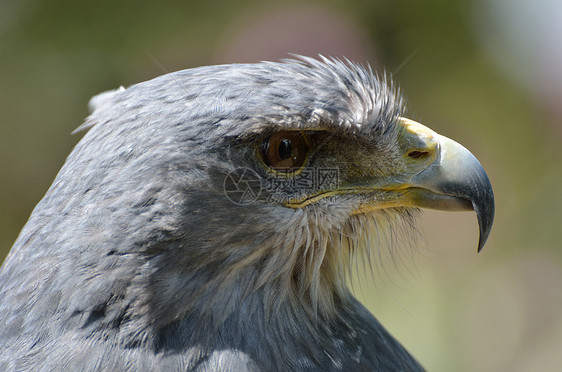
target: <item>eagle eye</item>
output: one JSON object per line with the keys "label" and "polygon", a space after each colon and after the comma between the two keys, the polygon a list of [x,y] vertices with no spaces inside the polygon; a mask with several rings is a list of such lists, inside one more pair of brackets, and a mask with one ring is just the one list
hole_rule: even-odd
{"label": "eagle eye", "polygon": [[260,154],[263,161],[268,167],[278,172],[283,172],[287,173],[302,168],[306,160],[309,150],[307,141],[304,134],[298,131],[282,131],[273,134],[261,143],[260,150]]}

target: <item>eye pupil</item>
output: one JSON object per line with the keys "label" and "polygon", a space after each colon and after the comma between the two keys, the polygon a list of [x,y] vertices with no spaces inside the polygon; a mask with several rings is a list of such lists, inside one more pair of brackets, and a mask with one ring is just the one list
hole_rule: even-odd
{"label": "eye pupil", "polygon": [[279,152],[279,157],[284,160],[290,158],[292,155],[292,150],[291,141],[288,139],[284,139],[280,141],[278,150]]}

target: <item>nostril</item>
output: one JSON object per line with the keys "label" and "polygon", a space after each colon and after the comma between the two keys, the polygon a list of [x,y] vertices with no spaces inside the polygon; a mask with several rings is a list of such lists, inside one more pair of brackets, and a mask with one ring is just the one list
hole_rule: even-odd
{"label": "nostril", "polygon": [[429,155],[429,152],[425,151],[419,151],[415,150],[408,153],[408,157],[415,159],[420,159],[425,157]]}

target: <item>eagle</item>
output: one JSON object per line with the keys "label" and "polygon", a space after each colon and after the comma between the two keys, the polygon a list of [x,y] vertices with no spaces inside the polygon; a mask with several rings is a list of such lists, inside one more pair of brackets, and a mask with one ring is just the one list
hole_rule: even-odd
{"label": "eagle", "polygon": [[491,183],[477,159],[463,146],[406,117],[404,99],[389,77],[346,59],[297,57],[277,62],[207,66],[169,73],[138,84],[103,93],[90,100],[91,114],[77,130],[86,132],[67,158],[54,181],[20,233],[0,271],[0,371],[156,371],[419,371],[423,368],[355,297],[348,288],[350,271],[360,259],[376,260],[381,235],[397,236],[414,227],[420,208],[475,211],[479,225],[478,251],[483,248],[493,223],[494,201]]}

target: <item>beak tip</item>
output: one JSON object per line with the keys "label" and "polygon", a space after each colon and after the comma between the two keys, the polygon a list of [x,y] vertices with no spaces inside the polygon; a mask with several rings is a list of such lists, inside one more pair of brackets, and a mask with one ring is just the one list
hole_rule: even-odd
{"label": "beak tip", "polygon": [[483,239],[482,234],[479,239],[479,241],[477,251],[479,253],[481,252],[483,248],[486,241],[486,239]]}
{"label": "beak tip", "polygon": [[487,194],[478,204],[474,203],[475,211],[477,215],[479,227],[479,239],[477,252],[480,253],[484,246],[487,241],[491,231],[493,223],[495,211],[495,207],[494,198],[491,186],[488,179],[488,182]]}

